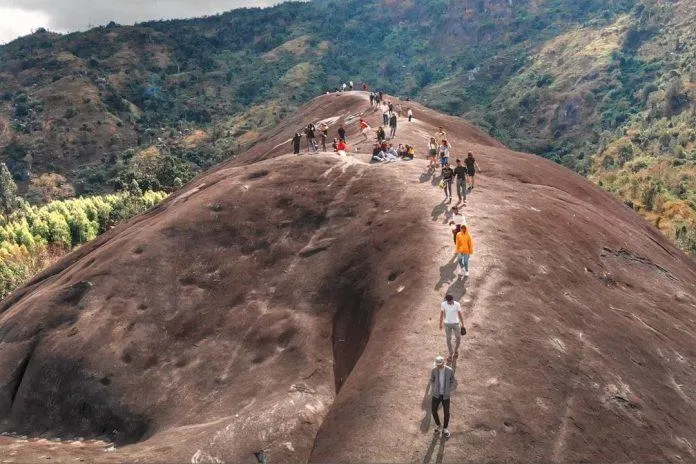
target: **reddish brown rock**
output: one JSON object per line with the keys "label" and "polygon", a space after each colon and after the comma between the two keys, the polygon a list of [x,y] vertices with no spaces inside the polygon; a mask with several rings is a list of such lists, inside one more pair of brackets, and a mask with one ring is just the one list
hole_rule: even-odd
{"label": "reddish brown rock", "polygon": [[[413,104],[416,121],[400,120],[396,141],[416,144],[419,160],[371,166],[366,155],[289,156],[291,134],[311,119],[347,120],[350,147],[366,153],[370,147],[358,142],[356,117],[364,116],[376,127],[382,115],[371,111],[364,94],[321,96],[297,112],[251,151],[203,176],[158,207],[81,248],[0,303],[0,411],[3,431],[27,436],[26,441],[6,436],[0,443],[0,457],[32,462],[50,454],[53,461],[124,462],[267,462],[522,461],[688,461],[694,459],[696,382],[693,359],[696,328],[696,265],[633,212],[579,176],[543,159],[510,151],[466,123]],[[447,131],[457,157],[474,150],[483,171],[465,209],[476,245],[470,280],[455,282],[446,206],[422,159],[427,138],[440,124]],[[447,443],[433,438],[426,385],[433,357],[445,348],[437,323],[439,301],[447,290],[462,302],[469,331],[456,370],[458,385],[452,399],[452,437]],[[47,441],[40,438],[79,438],[87,441]]]}

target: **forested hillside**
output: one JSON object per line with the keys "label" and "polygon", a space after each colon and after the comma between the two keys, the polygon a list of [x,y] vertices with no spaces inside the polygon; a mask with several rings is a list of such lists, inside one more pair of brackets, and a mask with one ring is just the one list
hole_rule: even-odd
{"label": "forested hillside", "polygon": [[31,200],[45,200],[46,189],[63,196],[122,188],[136,180],[142,188],[172,190],[201,171],[256,141],[260,132],[281,120],[302,102],[347,80],[419,100],[436,108],[471,119],[511,147],[549,157],[591,177],[648,217],[685,249],[696,251],[696,164],[695,132],[694,15],[689,1],[645,0],[341,0],[316,0],[309,3],[286,3],[270,9],[245,9],[207,18],[146,23],[131,28],[112,24],[85,32],[61,36],[42,30],[0,48],[0,155]]}

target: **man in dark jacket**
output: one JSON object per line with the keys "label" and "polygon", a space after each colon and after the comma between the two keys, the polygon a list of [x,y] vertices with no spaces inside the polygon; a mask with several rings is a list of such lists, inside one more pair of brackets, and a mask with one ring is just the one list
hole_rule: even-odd
{"label": "man in dark jacket", "polygon": [[456,177],[456,192],[457,192],[459,201],[462,202],[463,201],[464,206],[466,206],[467,186],[467,168],[463,166],[460,159],[456,159],[456,166],[454,169],[454,173]]}
{"label": "man in dark jacket", "polygon": [[292,139],[292,143],[294,152],[294,154],[298,155],[300,154],[300,150],[301,134],[297,131]]}
{"label": "man in dark jacket", "polygon": [[392,112],[390,118],[389,117],[390,135],[390,139],[392,139],[395,137],[397,125],[397,117],[396,113]]}
{"label": "man in dark jacket", "polygon": [[[446,438],[450,438],[450,433],[448,429],[450,416],[450,397],[452,388],[455,383],[454,372],[452,368],[445,365],[444,358],[438,355],[435,359],[435,366],[432,370],[430,376],[430,384],[432,400],[431,405],[431,411],[436,425],[435,432],[437,434],[441,433]],[[440,404],[443,404],[444,416],[444,422],[442,425],[439,418],[438,409]]]}

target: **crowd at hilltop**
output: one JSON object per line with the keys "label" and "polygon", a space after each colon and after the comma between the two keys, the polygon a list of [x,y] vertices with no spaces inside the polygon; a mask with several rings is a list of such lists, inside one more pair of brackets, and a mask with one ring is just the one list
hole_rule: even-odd
{"label": "crowd at hilltop", "polygon": [[[457,204],[451,207],[449,225],[454,243],[455,274],[462,280],[469,277],[470,256],[474,253],[474,244],[467,221],[460,209],[467,206],[467,196],[475,189],[475,178],[481,167],[470,150],[463,159],[457,157],[452,143],[442,127],[438,127],[437,131],[425,141],[427,165],[426,176],[433,179],[433,183],[444,191],[444,204],[451,204],[455,192],[458,199]],[[450,293],[440,305],[439,329],[444,331],[448,357],[437,356],[430,375],[431,401],[431,412],[436,425],[435,432],[449,438],[450,396],[456,382],[454,375],[462,336],[466,334],[464,326],[461,306]],[[387,163],[405,160],[413,160],[416,156],[416,148],[408,144],[395,143],[399,118],[403,117],[404,109],[401,103],[394,104],[381,92],[369,92],[370,112],[381,112],[383,122],[374,130],[363,117],[357,120],[357,129],[362,139],[356,143],[374,142],[371,161],[377,163]],[[302,137],[306,137],[307,149],[310,154],[319,152],[318,137],[322,151],[326,151],[330,128],[325,121],[310,123],[291,138],[294,153],[300,155]],[[332,150],[343,157],[347,156],[346,130],[343,124],[339,124],[332,142]],[[353,90],[353,82],[348,82],[335,90],[340,92]],[[405,114],[409,122],[413,122],[414,114],[412,108],[406,108]],[[444,411],[444,422],[440,422],[438,411],[441,404]],[[362,83],[362,90],[367,91],[367,86]],[[390,129],[388,135],[384,128]]]}

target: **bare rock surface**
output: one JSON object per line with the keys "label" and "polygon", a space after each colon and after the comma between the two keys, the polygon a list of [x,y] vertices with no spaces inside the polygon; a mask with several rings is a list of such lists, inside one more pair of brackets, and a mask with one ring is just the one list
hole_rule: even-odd
{"label": "bare rock surface", "polygon": [[[396,142],[415,144],[420,156],[412,162],[373,165],[356,127],[359,116],[376,126],[382,115],[371,110],[363,92],[318,97],[284,122],[247,153],[205,174],[161,205],[85,245],[0,303],[0,458],[7,462],[123,462],[542,462],[687,462],[696,459],[696,373],[694,366],[696,323],[696,265],[636,214],[582,178],[544,159],[511,151],[460,119],[444,116],[412,102],[416,120],[400,119]],[[423,158],[426,138],[444,126],[456,157],[473,150],[483,171],[465,209],[476,245],[469,280],[455,280],[448,208]],[[452,398],[452,436],[448,441],[432,436],[427,380],[433,357],[446,349],[437,325],[439,304],[446,291],[462,302],[468,331],[456,369],[458,384]],[[289,156],[291,133],[311,121],[346,122],[352,154],[346,160],[332,154]]]}

